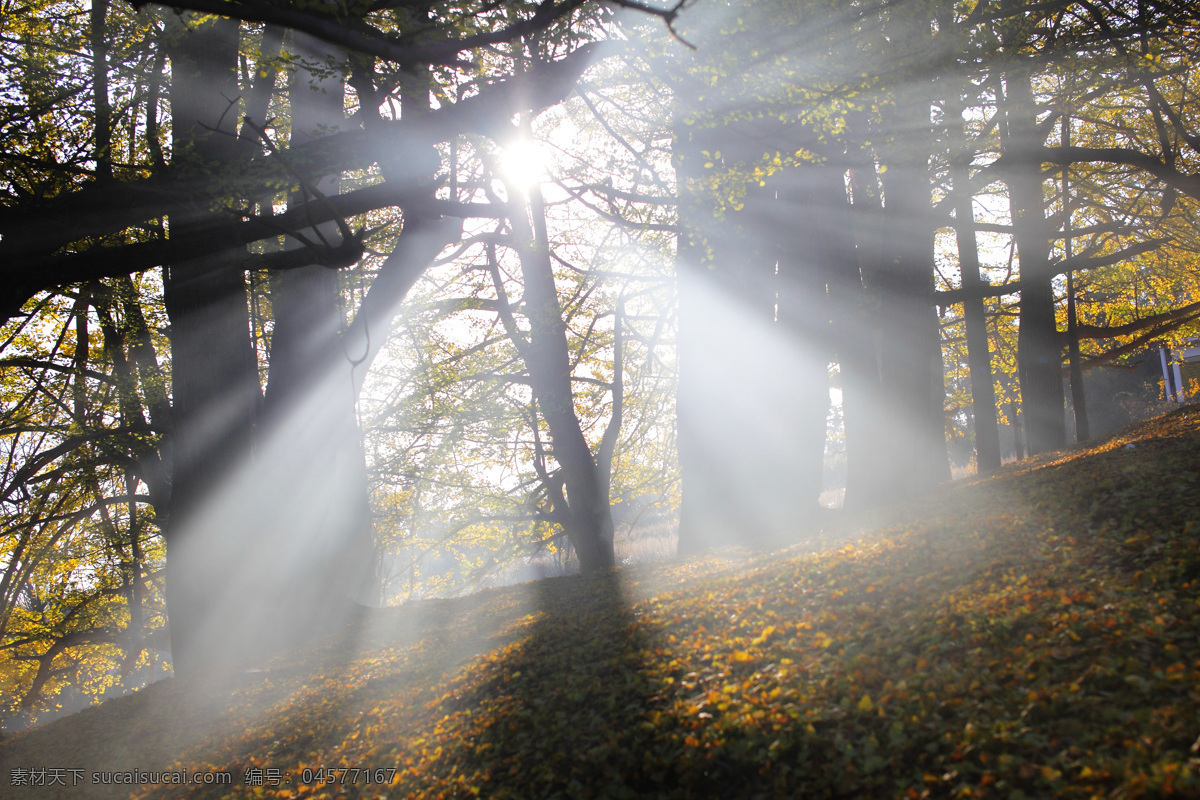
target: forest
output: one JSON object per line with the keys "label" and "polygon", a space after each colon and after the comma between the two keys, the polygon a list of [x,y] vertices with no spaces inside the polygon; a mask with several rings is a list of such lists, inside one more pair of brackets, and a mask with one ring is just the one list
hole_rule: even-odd
{"label": "forest", "polygon": [[254,664],[376,607],[404,604],[578,570],[599,593],[616,567],[656,558],[787,547],[843,514],[876,512],[929,495],[953,477],[996,474],[1004,463],[1052,454],[1200,394],[1185,354],[1200,331],[1199,10],[1183,0],[460,0],[142,0],[0,0],[0,445],[0,722],[14,730],[172,676],[203,675]]}

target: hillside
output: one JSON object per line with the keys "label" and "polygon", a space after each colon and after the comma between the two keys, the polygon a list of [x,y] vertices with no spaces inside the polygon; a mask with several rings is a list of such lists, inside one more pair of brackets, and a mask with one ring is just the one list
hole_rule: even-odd
{"label": "hillside", "polygon": [[371,613],[315,648],[277,659],[261,671],[205,681],[174,680],[7,739],[0,745],[1,787],[40,768],[58,769],[67,786],[12,789],[12,797],[125,797],[130,787],[91,784],[105,772],[176,769],[230,772],[233,786],[134,786],[138,797],[791,797],[1150,797],[1200,794],[1200,413],[1193,407],[1129,429],[1096,446],[1023,463],[992,478],[961,483],[879,518],[841,519],[780,554],[736,553],[622,569],[604,576],[562,578]]}

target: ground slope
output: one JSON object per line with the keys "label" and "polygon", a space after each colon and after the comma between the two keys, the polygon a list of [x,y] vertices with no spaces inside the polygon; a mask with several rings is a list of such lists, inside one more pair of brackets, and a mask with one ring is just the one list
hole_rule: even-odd
{"label": "ground slope", "polygon": [[1150,797],[1200,794],[1200,411],[1192,408],[1124,431],[1095,447],[1039,458],[992,478],[954,486],[874,520],[844,519],[782,554],[736,554],[623,569],[604,576],[554,579],[465,598],[372,613],[315,648],[283,657],[260,671],[206,682],[173,680],[2,742],[0,787],[38,780],[37,769],[79,770],[52,774],[78,786],[23,787],[18,797],[126,797],[130,788],[92,783],[113,771],[176,769],[231,776],[231,786],[134,786],[138,797],[910,797]]}

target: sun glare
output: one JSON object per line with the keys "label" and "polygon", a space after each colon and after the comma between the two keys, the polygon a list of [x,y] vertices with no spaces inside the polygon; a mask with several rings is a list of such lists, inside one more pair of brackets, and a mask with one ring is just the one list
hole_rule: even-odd
{"label": "sun glare", "polygon": [[526,139],[520,139],[506,146],[501,154],[500,165],[505,178],[523,188],[530,188],[546,178],[546,164],[539,147],[537,143]]}

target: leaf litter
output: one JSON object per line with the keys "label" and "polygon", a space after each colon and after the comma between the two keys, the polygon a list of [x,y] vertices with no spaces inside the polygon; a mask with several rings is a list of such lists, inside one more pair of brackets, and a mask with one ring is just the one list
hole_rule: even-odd
{"label": "leaf litter", "polygon": [[[140,786],[135,797],[410,798],[966,797],[1059,798],[1196,796],[1200,783],[1200,408],[1186,408],[1095,444],[1022,462],[992,477],[963,481],[881,515],[827,519],[800,544],[776,553],[731,552],[491,590],[474,596],[371,612],[319,646],[286,654],[261,671],[222,682],[173,681],[0,742],[0,765],[154,769],[223,770],[233,774],[233,786]],[[21,797],[81,796],[49,787],[29,787]],[[86,796],[128,797],[129,787],[91,787]],[[255,770],[278,780],[246,785]]]}

